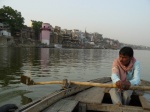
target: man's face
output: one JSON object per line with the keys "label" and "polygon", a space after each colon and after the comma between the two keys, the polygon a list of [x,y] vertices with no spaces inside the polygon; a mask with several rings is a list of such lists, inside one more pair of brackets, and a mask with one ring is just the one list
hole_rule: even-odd
{"label": "man's face", "polygon": [[119,54],[119,59],[122,65],[127,66],[129,65],[131,59],[132,58],[126,55]]}

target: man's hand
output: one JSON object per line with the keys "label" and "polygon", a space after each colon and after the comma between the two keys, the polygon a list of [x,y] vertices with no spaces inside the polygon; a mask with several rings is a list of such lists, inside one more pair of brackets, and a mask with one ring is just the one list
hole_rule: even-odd
{"label": "man's hand", "polygon": [[120,80],[116,82],[116,85],[118,89],[123,90],[122,87],[122,81]]}
{"label": "man's hand", "polygon": [[121,90],[128,90],[129,89],[131,84],[130,83],[129,81],[122,81],[120,80],[116,82],[117,89],[118,88]]}
{"label": "man's hand", "polygon": [[122,87],[123,85],[123,90],[128,90],[129,89],[131,85],[129,81],[124,81]]}

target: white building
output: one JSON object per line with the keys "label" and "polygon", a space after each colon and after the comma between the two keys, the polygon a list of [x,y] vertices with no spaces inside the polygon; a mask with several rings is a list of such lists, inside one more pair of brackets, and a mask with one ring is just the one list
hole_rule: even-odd
{"label": "white building", "polygon": [[9,26],[2,23],[0,23],[0,46],[4,47],[8,47],[6,46],[13,44],[14,42],[13,37],[12,37],[10,32],[9,31]]}
{"label": "white building", "polygon": [[11,36],[11,33],[9,32],[7,27],[9,26],[7,25],[2,24],[4,23],[0,23],[0,36]]}

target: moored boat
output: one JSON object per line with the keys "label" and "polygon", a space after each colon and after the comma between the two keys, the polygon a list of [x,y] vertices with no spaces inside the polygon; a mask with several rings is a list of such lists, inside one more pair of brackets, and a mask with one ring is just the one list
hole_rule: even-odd
{"label": "moored boat", "polygon": [[[132,88],[134,92],[133,92],[130,103],[129,105],[113,105],[109,94],[110,87],[99,87],[95,85],[99,83],[110,84],[111,82],[111,78],[109,77],[104,77],[102,78],[101,78],[89,81],[89,84],[96,84],[92,86],[88,86],[87,81],[86,86],[83,86],[82,83],[81,83],[77,85],[77,83],[72,84],[64,83],[64,89],[57,91],[49,95],[32,102],[24,106],[19,108],[16,112],[91,112],[89,111],[94,112],[94,111],[101,112],[101,111],[108,112],[149,112],[150,110],[150,94],[149,90],[150,82],[143,80],[141,80],[141,85],[136,88]],[[140,90],[137,89],[140,88]]]}

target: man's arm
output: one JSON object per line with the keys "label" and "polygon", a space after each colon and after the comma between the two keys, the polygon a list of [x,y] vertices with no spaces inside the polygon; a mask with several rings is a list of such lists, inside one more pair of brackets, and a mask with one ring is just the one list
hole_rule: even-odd
{"label": "man's arm", "polygon": [[112,74],[111,77],[113,83],[115,83],[120,80],[120,79],[117,74]]}
{"label": "man's arm", "polygon": [[140,83],[140,71],[141,73],[140,65],[139,61],[136,61],[134,66],[134,70],[133,77],[130,81],[131,85],[139,85]]}
{"label": "man's arm", "polygon": [[118,77],[119,71],[119,70],[117,66],[113,64],[115,63],[115,61],[113,62],[112,73],[111,78],[113,83],[115,83],[120,80],[119,75]]}

